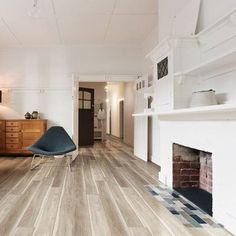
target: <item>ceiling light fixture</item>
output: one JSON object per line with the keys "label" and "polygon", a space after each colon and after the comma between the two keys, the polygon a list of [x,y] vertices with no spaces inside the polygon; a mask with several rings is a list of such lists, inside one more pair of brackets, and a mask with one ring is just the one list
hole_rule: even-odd
{"label": "ceiling light fixture", "polygon": [[32,5],[29,11],[29,16],[34,18],[38,18],[40,15],[40,13],[39,0],[33,0]]}
{"label": "ceiling light fixture", "polygon": [[105,86],[104,89],[106,93],[108,92],[109,88],[108,86]]}

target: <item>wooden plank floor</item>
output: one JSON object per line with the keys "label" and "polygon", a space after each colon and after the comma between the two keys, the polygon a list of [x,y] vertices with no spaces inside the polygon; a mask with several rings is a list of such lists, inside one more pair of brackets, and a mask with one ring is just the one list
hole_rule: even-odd
{"label": "wooden plank floor", "polygon": [[221,228],[203,229],[185,227],[145,189],[145,185],[154,184],[158,185],[158,167],[153,164],[144,162],[132,156],[132,149],[114,139],[110,139],[104,144],[97,143],[91,148],[81,148],[79,157],[74,162],[71,173],[67,167],[65,159],[58,159],[54,161],[48,161],[33,171],[29,170],[31,158],[0,158],[0,235],[6,236],[11,235],[59,235],[64,236],[77,235],[81,236],[92,235],[101,236],[110,235],[114,236],[119,235],[123,236],[128,235],[138,236],[155,235],[173,235],[177,236],[194,235],[230,235]]}

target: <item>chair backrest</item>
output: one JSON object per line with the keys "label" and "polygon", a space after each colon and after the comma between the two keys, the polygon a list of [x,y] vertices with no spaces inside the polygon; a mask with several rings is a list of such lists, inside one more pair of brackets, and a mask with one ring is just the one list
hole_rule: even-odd
{"label": "chair backrest", "polygon": [[68,146],[77,148],[76,147],[73,141],[67,133],[63,127],[57,126],[56,126],[49,128],[46,132],[46,133],[33,145],[48,151],[55,151],[59,149],[69,148],[68,147]]}

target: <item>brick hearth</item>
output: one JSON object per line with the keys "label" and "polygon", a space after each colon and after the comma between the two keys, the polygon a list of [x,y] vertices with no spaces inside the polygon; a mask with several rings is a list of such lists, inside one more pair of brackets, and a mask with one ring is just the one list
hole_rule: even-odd
{"label": "brick hearth", "polygon": [[175,144],[173,146],[173,188],[200,188],[207,191],[207,192],[212,193],[212,153],[205,152]]}

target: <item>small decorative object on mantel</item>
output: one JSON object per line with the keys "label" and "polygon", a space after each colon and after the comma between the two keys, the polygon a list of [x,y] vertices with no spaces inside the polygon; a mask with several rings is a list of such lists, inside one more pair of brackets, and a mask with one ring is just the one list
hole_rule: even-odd
{"label": "small decorative object on mantel", "polygon": [[32,119],[38,119],[39,118],[39,114],[38,111],[33,111],[32,114]]}
{"label": "small decorative object on mantel", "polygon": [[197,91],[193,93],[191,99],[190,103],[190,107],[194,107],[207,106],[215,105],[219,104],[217,102],[216,95],[214,90],[210,89],[210,90]]}
{"label": "small decorative object on mantel", "polygon": [[152,108],[153,97],[152,96],[148,96],[148,108]]}
{"label": "small decorative object on mantel", "polygon": [[28,111],[25,115],[25,119],[31,119],[31,115]]}

